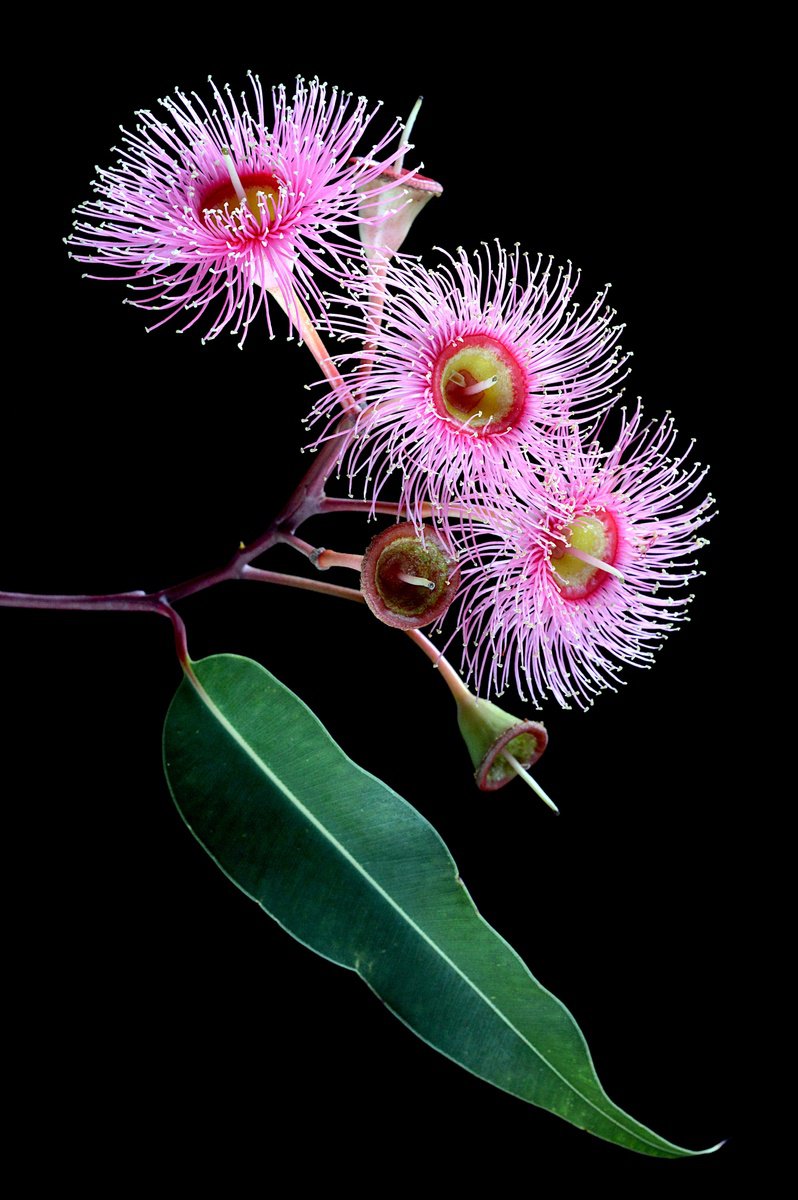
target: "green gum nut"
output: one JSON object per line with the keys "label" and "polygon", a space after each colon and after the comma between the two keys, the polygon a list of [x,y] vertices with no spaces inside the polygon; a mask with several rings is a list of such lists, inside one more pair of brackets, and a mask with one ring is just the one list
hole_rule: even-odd
{"label": "green gum nut", "polygon": [[458,701],[458,724],[474,765],[476,785],[483,791],[496,791],[516,777],[511,765],[503,756],[503,752],[508,752],[527,770],[537,762],[547,745],[548,737],[545,727],[541,723],[517,718],[491,703],[468,693]]}

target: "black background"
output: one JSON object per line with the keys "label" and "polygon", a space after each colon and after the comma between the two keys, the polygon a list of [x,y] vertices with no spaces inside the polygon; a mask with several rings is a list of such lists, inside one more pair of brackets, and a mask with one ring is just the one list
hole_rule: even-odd
{"label": "black background", "polygon": [[[491,798],[475,790],[446,691],[411,644],[351,604],[284,590],[229,584],[183,604],[192,656],[230,650],[258,659],[308,702],[353,759],[386,780],[426,815],[446,840],[477,906],[581,1023],[606,1090],[616,1102],[675,1142],[697,1148],[732,1139],[718,1156],[673,1165],[622,1152],[485,1085],[435,1054],[395,1021],[358,980],[295,944],[219,873],[179,822],[160,769],[160,725],[179,677],[167,622],[150,615],[4,612],[6,763],[19,772],[8,798],[22,820],[8,851],[15,883],[14,1030],[25,1066],[18,1087],[22,1128],[41,1130],[63,1170],[103,1183],[95,1146],[121,1171],[187,1168],[222,1161],[231,1179],[290,1170],[299,1184],[331,1172],[360,1182],[422,1178],[428,1153],[455,1185],[489,1171],[498,1190],[551,1171],[558,1179],[711,1188],[732,1172],[748,1145],[737,1055],[739,927],[747,899],[739,797],[722,780],[744,737],[729,670],[736,656],[727,613],[737,570],[729,564],[735,479],[722,438],[734,385],[730,230],[740,218],[738,133],[748,85],[733,69],[734,45],[700,30],[602,26],[576,46],[559,31],[525,39],[508,27],[432,35],[408,24],[387,42],[318,28],[302,40],[285,34],[292,14],[261,38],[253,12],[188,39],[170,26],[66,31],[60,68],[34,76],[18,111],[35,135],[17,140],[20,175],[11,238],[9,352],[24,355],[23,382],[7,389],[3,480],[3,588],[53,592],[153,589],[214,567],[265,526],[306,464],[299,452],[314,365],[306,353],[253,327],[243,353],[229,335],[201,348],[199,334],[145,333],[146,315],[122,304],[122,284],[86,282],[62,243],[77,203],[88,196],[93,163],[110,164],[119,126],[178,84],[204,92],[207,73],[239,90],[249,65],[269,84],[313,73],[385,103],[385,116],[405,115],[420,91],[426,98],[415,132],[416,154],[446,191],[418,220],[406,248],[417,253],[498,238],[581,266],[583,302],[607,280],[635,360],[628,395],[642,395],[651,414],[675,411],[684,442],[693,435],[719,501],[690,622],[669,640],[652,672],[627,672],[627,686],[585,714],[545,709],[551,745],[537,773],[562,810],[559,820],[518,783]],[[311,539],[359,553],[369,534],[355,517],[306,529]],[[286,551],[263,565],[304,570]]]}

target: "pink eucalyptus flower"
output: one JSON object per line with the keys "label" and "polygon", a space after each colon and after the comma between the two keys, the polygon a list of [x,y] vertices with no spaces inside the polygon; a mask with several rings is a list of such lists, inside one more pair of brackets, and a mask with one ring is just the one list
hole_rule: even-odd
{"label": "pink eucalyptus flower", "polygon": [[461,589],[456,603],[464,646],[464,665],[482,692],[501,694],[509,684],[537,704],[549,693],[566,709],[572,699],[584,709],[602,689],[614,690],[624,664],[649,667],[662,640],[683,619],[690,596],[675,594],[699,574],[692,555],[706,541],[696,533],[713,516],[711,495],[690,508],[684,507],[707,473],[698,462],[685,467],[689,451],[677,458],[669,457],[676,435],[672,417],[643,425],[640,406],[629,419],[624,411],[621,433],[613,449],[606,453],[595,439],[584,446],[577,431],[563,431],[556,437],[561,465],[538,476],[531,472],[512,506],[484,511],[460,528]]}
{"label": "pink eucalyptus flower", "polygon": [[379,163],[375,161],[398,128],[397,124],[362,158],[352,156],[372,117],[362,96],[356,102],[319,82],[298,80],[291,100],[282,85],[273,90],[269,127],[260,80],[250,73],[251,97],[236,101],[228,85],[221,91],[211,82],[212,108],[195,93],[162,99],[169,120],[161,120],[149,110],[140,111],[135,133],[124,132],[117,166],[98,170],[96,197],[80,205],[69,244],[76,260],[124,271],[109,277],[143,282],[127,284],[138,295],[127,302],[164,314],[154,328],[184,311],[196,310],[180,332],[201,319],[215,300],[220,306],[206,338],[213,338],[227,326],[243,340],[254,316],[263,306],[271,333],[267,293],[276,295],[294,323],[298,323],[297,297],[318,315],[326,303],[313,276],[317,270],[337,279],[348,275],[341,256],[360,244],[342,229],[362,223],[364,197],[380,196],[388,185],[381,177],[399,149]]}
{"label": "pink eucalyptus flower", "polygon": [[[570,266],[552,272],[551,261],[531,265],[524,254],[484,246],[470,257],[461,249],[436,271],[412,260],[389,265],[385,272],[384,323],[375,352],[374,341],[383,297],[368,274],[349,310],[331,315],[332,327],[344,337],[358,337],[366,348],[348,358],[356,364],[347,379],[348,388],[366,405],[341,452],[351,487],[358,472],[365,472],[367,497],[376,502],[391,472],[398,469],[403,477],[401,503],[410,520],[420,528],[427,500],[439,509],[444,522],[452,497],[479,487],[491,493],[505,490],[509,479],[528,473],[528,463],[546,460],[550,433],[566,419],[580,421],[611,405],[624,361],[616,344],[622,327],[610,325],[614,314],[605,304],[606,290],[579,312],[572,299],[578,280]],[[337,397],[329,395],[317,404],[311,419],[332,415]]]}

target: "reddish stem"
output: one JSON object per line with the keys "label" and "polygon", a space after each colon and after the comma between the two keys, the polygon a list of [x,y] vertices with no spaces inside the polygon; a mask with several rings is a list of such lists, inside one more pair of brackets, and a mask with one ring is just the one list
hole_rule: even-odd
{"label": "reddish stem", "polygon": [[[249,561],[278,539],[277,532],[293,534],[305,520],[326,510],[324,506],[324,486],[336,463],[341,449],[341,442],[334,436],[315,451],[313,463],[270,528],[259,541],[265,543],[245,560]],[[344,433],[352,427],[354,419],[344,414],[335,431]],[[256,548],[260,543],[253,543]]]}
{"label": "reddish stem", "polygon": [[245,566],[240,577],[245,580],[251,580],[292,587],[365,603],[363,594],[355,589],[329,583],[317,579],[300,577],[263,570],[249,566]]}
{"label": "reddish stem", "polygon": [[165,593],[146,593],[141,590],[127,593],[92,595],[46,595],[15,592],[0,592],[0,607],[20,607],[32,609],[84,610],[104,610],[158,612],[168,616],[161,598]]}
{"label": "reddish stem", "polygon": [[189,655],[187,642],[186,627],[181,617],[170,605],[166,604],[159,610],[171,619],[173,630],[177,657],[184,672],[194,686],[199,688],[199,682],[196,675]]}
{"label": "reddish stem", "polygon": [[[29,609],[152,612],[168,617],[173,623],[178,657],[187,674],[193,677],[183,622],[173,608],[175,602],[220,583],[245,577],[254,578],[249,566],[252,561],[278,542],[285,541],[312,553],[314,548],[295,537],[295,530],[308,518],[324,511],[324,486],[339,456],[340,444],[337,437],[321,447],[309,468],[277,517],[261,535],[246,547],[241,547],[224,566],[154,592],[137,591],[94,595],[33,594],[18,592],[0,592],[0,607],[21,607]],[[313,587],[310,581],[298,580],[293,585],[337,595],[348,593],[350,589],[333,589],[333,585]],[[353,424],[353,418],[345,413],[337,430],[343,433]],[[277,583],[287,583],[291,576],[271,578],[271,573],[262,573],[257,577]],[[314,354],[322,343],[317,336],[308,340]],[[324,367],[324,361],[334,370],[326,354],[320,364],[330,378],[330,371]],[[350,397],[350,407],[357,409]]]}
{"label": "reddish stem", "polygon": [[[372,501],[347,498],[341,498],[324,496],[321,501],[319,513],[372,513],[397,517],[401,515],[400,509],[397,503],[382,501]],[[431,515],[431,506],[425,505],[424,510],[429,508],[430,512],[423,511],[424,516]]]}
{"label": "reddish stem", "polygon": [[320,553],[319,549],[306,541],[290,533],[282,533],[280,537],[280,541],[290,546],[315,563],[315,558]]}
{"label": "reddish stem", "polygon": [[281,541],[291,546],[309,559],[318,570],[325,570],[335,567],[342,567],[361,572],[363,555],[358,554],[345,553],[321,547],[316,547],[302,539],[292,534],[283,533],[279,536]]}
{"label": "reddish stem", "polygon": [[418,629],[408,629],[406,633],[432,662],[446,683],[455,700],[460,701],[473,699],[472,695],[453,667],[433,643]]}
{"label": "reddish stem", "polygon": [[389,260],[381,256],[376,265],[371,259],[371,269],[369,277],[371,292],[369,299],[367,339],[363,348],[363,357],[357,373],[358,394],[364,391],[375,360],[379,342],[385,298],[386,286],[385,278]]}
{"label": "reddish stem", "polygon": [[326,549],[322,549],[315,557],[315,564],[319,570],[325,570],[335,567],[342,567],[361,572],[363,555],[344,553]]}
{"label": "reddish stem", "polygon": [[357,416],[359,409],[337,368],[329,355],[323,342],[310,317],[294,291],[285,298],[277,287],[269,291],[288,317],[290,322],[298,327],[302,340],[313,356],[325,377],[333,387],[336,398],[341,405],[343,413],[352,416]]}

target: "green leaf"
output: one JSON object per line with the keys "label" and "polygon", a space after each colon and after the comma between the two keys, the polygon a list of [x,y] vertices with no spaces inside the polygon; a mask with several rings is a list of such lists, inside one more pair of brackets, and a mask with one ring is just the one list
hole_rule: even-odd
{"label": "green leaf", "polygon": [[675,1146],[631,1118],[608,1099],[597,1079],[584,1038],[566,1008],[537,982],[510,946],[480,917],[461,882],[447,848],[429,823],[389,787],[350,761],[303,702],[253,660],[221,654],[194,664],[202,692],[184,680],[169,709],[164,732],[165,769],[177,807],[192,832],[223,871],[291,934],[318,953],[357,972],[399,1018],[430,1045],[485,1080],[613,1142],[650,1155],[672,1158],[698,1153]]}

